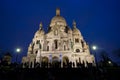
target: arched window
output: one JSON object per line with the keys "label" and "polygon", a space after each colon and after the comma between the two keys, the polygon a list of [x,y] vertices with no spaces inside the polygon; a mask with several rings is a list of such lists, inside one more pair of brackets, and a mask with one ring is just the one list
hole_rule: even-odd
{"label": "arched window", "polygon": [[81,40],[82,48],[84,48],[84,44],[83,40]]}
{"label": "arched window", "polygon": [[36,50],[35,53],[36,54],[39,52]]}
{"label": "arched window", "polygon": [[79,38],[75,39],[75,43],[79,43],[79,39],[77,39]]}
{"label": "arched window", "polygon": [[76,49],[77,54],[79,52],[81,51],[78,49]]}
{"label": "arched window", "polygon": [[64,50],[66,50],[66,46],[64,44]]}
{"label": "arched window", "polygon": [[38,40],[37,39],[36,44],[39,44],[40,42],[40,40]]}
{"label": "arched window", "polygon": [[54,40],[55,45],[55,49],[59,48],[58,47],[58,43],[57,45],[58,41],[56,40]]}
{"label": "arched window", "polygon": [[49,46],[47,46],[47,51],[49,51]]}

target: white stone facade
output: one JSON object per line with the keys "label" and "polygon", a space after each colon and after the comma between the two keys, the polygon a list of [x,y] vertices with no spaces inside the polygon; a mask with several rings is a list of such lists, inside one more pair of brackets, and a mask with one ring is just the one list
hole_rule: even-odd
{"label": "white stone facade", "polygon": [[73,23],[73,29],[70,29],[67,24],[65,19],[61,16],[60,15],[60,10],[58,9],[56,9],[56,16],[52,18],[52,19],[49,26],[48,31],[47,33],[44,32],[42,23],[40,23],[39,28],[35,34],[33,39],[28,48],[28,52],[26,57],[23,57],[22,62],[23,64],[27,62],[33,64],[32,67],[34,67],[34,63],[36,62],[40,63],[41,62],[46,62],[51,63],[55,61],[61,61],[62,63],[73,62],[75,63],[75,67],[76,66],[76,62],[85,63],[85,66],[87,66],[86,62],[87,63],[93,63],[94,65],[94,56],[90,54],[89,47],[86,43],[82,36],[80,31],[78,30],[76,26],[76,22],[74,20]]}

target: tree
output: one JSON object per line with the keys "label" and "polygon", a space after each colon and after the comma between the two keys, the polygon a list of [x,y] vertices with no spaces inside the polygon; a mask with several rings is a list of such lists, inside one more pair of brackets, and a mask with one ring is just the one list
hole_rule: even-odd
{"label": "tree", "polygon": [[2,54],[2,49],[0,49],[0,59],[1,59],[3,55]]}
{"label": "tree", "polygon": [[109,59],[108,54],[106,51],[101,51],[100,54],[100,56],[103,61],[107,61]]}
{"label": "tree", "polygon": [[112,52],[114,56],[119,57],[120,59],[120,48],[118,49],[117,49]]}
{"label": "tree", "polygon": [[100,54],[101,59],[102,59],[99,64],[101,66],[108,67],[109,66],[113,66],[114,62],[110,59],[107,52],[105,51],[101,51]]}

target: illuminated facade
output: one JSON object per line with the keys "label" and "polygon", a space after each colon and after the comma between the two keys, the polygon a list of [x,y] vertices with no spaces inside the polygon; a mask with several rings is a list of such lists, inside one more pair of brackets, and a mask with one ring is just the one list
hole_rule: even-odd
{"label": "illuminated facade", "polygon": [[22,62],[23,64],[27,62],[28,62],[30,66],[31,63],[33,68],[34,66],[34,64],[37,63],[45,62],[50,63],[57,62],[61,62],[61,68],[63,65],[63,63],[66,64],[70,62],[74,62],[74,66],[76,67],[76,63],[78,62],[82,64],[83,62],[86,67],[88,62],[89,63],[95,64],[94,57],[94,56],[90,54],[89,47],[86,43],[82,36],[80,31],[79,30],[76,26],[76,22],[74,20],[73,23],[73,29],[72,29],[69,27],[68,26],[65,19],[61,16],[60,15],[60,9],[56,9],[56,16],[53,17],[48,28],[48,29],[47,33],[44,32],[42,23],[40,23],[39,28],[35,34],[33,39],[28,48],[27,56],[25,57],[23,57]]}

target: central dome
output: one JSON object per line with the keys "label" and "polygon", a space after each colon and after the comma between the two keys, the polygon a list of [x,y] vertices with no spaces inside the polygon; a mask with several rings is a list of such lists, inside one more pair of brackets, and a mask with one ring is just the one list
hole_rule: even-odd
{"label": "central dome", "polygon": [[57,8],[56,11],[56,16],[53,17],[51,21],[50,26],[51,27],[57,24],[57,25],[66,26],[67,26],[66,20],[61,16],[60,15],[60,9]]}

